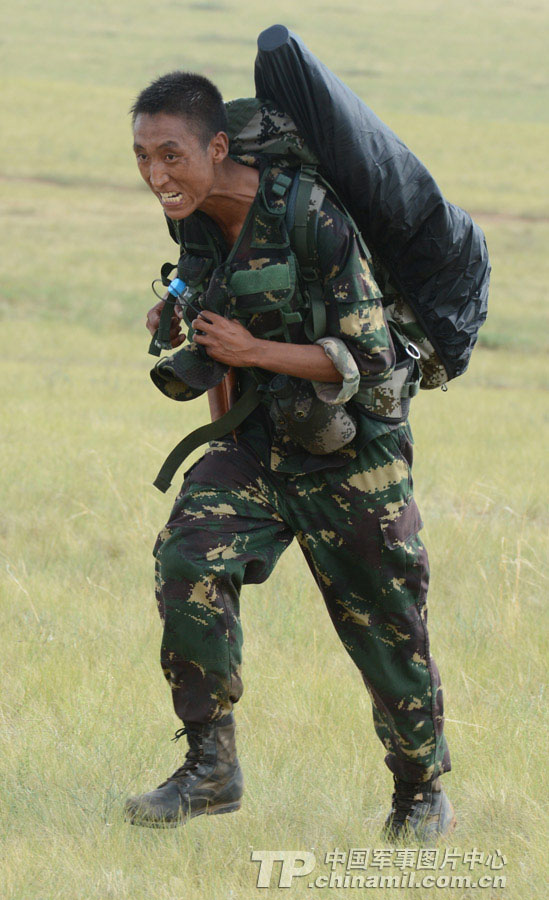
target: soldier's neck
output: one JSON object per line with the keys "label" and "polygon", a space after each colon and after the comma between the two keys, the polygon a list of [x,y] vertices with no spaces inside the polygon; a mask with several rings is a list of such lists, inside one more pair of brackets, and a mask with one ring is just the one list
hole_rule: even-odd
{"label": "soldier's neck", "polygon": [[204,212],[213,219],[220,228],[228,245],[232,246],[240,233],[249,210],[256,196],[259,183],[259,173],[256,168],[239,164],[227,157],[219,167],[214,185],[210,193],[200,208]]}

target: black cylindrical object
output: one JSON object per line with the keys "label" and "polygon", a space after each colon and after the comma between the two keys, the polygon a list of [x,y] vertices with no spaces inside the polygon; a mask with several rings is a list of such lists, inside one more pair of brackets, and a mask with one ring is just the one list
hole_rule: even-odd
{"label": "black cylindrical object", "polygon": [[486,316],[490,265],[483,232],[465,211],[446,201],[429,171],[387,125],[347,86],[310,52],[300,38],[282,25],[275,25],[260,34],[255,65],[256,97],[270,100],[293,118],[299,131],[320,160],[321,170],[354,217],[368,245],[377,253],[425,329],[444,363],[450,378],[465,370],[480,327]]}

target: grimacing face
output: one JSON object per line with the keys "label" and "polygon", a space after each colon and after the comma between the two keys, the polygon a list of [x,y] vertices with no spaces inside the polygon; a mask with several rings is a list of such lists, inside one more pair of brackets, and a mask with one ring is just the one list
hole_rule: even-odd
{"label": "grimacing face", "polygon": [[134,125],[134,150],[140,174],[159,200],[167,216],[177,220],[185,218],[201,206],[209,196],[215,181],[216,167],[227,155],[226,142],[222,132],[212,138],[207,148],[203,148],[203,143],[183,117],[165,113],[151,115],[142,113],[137,116]]}

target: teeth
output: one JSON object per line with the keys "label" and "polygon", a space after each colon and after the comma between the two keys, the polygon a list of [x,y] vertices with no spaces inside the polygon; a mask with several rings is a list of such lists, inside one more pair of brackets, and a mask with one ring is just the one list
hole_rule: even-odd
{"label": "teeth", "polygon": [[170,192],[162,193],[161,191],[160,195],[161,199],[166,202],[170,202],[179,201],[183,199],[181,194],[176,192]]}

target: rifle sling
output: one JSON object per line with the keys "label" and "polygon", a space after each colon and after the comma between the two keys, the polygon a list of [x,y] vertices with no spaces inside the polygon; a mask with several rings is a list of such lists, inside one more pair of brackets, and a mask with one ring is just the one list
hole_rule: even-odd
{"label": "rifle sling", "polygon": [[153,484],[159,490],[165,494],[171,484],[171,480],[188,455],[201,445],[210,441],[220,439],[239,426],[261,402],[261,395],[257,386],[253,385],[249,388],[245,392],[227,413],[215,421],[200,427],[189,434],[172,450],[162,466]]}

